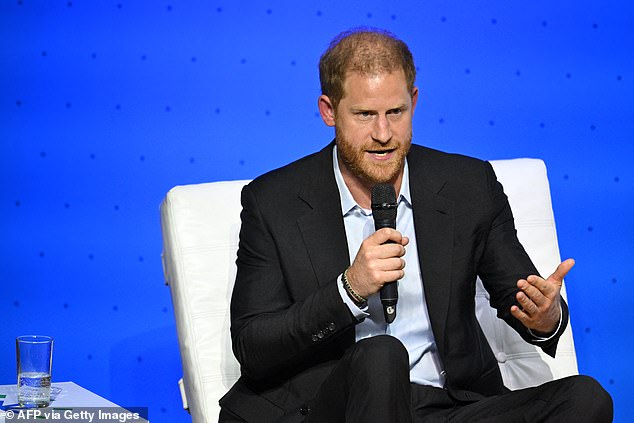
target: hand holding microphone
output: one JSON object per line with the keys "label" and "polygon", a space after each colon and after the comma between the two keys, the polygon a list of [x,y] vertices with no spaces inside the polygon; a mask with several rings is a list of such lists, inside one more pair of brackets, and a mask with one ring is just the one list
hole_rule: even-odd
{"label": "hand holding microphone", "polygon": [[353,263],[347,273],[348,280],[355,292],[366,298],[373,294],[381,291],[382,301],[386,322],[391,323],[396,316],[397,288],[396,281],[404,276],[405,261],[401,258],[405,255],[405,247],[410,240],[394,229],[396,218],[396,204],[393,186],[388,185],[391,190],[391,197],[383,198],[375,198],[374,192],[377,188],[373,189],[373,197],[372,201],[376,232],[364,240]]}
{"label": "hand holding microphone", "polygon": [[[390,184],[378,184],[373,187],[371,200],[371,204],[375,226],[375,230],[386,228],[396,229],[397,202],[394,187]],[[396,279],[382,286],[380,296],[383,307],[385,320],[388,324],[393,322],[396,317],[396,307],[398,299],[398,286]]]}

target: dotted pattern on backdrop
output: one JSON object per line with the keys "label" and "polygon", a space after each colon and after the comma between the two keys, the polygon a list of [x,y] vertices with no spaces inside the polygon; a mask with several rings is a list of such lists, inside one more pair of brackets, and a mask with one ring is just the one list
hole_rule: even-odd
{"label": "dotted pattern on backdrop", "polygon": [[317,115],[317,59],[335,33],[354,26],[369,25],[391,29],[410,44],[417,62],[420,99],[415,118],[415,142],[487,159],[541,157],[548,165],[562,255],[576,257],[578,264],[567,279],[580,370],[597,378],[614,395],[617,422],[632,421],[634,414],[623,405],[634,391],[632,369],[628,357],[634,354],[632,342],[620,329],[634,326],[634,314],[626,301],[632,296],[633,253],[632,194],[634,141],[632,4],[628,2],[508,2],[493,0],[482,3],[406,1],[393,4],[372,0],[361,5],[327,1],[309,5],[278,1],[244,3],[188,1],[52,1],[14,0],[0,4],[0,70],[0,133],[3,189],[0,193],[2,308],[5,328],[0,341],[0,383],[11,383],[15,377],[13,337],[20,334],[43,333],[55,336],[54,380],[72,380],[122,405],[148,405],[153,422],[174,422],[191,420],[181,409],[176,382],[181,373],[171,301],[161,273],[158,204],[172,185],[252,177],[321,148],[333,137]]}

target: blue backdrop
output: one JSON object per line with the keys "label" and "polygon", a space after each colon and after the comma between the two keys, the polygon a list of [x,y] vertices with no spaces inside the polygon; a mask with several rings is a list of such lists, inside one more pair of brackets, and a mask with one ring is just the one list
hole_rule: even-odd
{"label": "blue backdrop", "polygon": [[135,0],[81,1],[7,0],[0,2],[0,178],[0,256],[2,331],[0,338],[0,383],[15,382],[14,337],[35,332],[56,337],[53,380],[72,380],[122,405],[149,406],[152,422],[188,422],[189,416],[181,410],[176,380],[182,375],[171,302],[161,271],[158,204],[173,185],[253,177],[321,148],[333,135],[317,115],[318,58],[334,35],[352,26],[371,25],[390,29],[409,43],[417,62],[420,97],[414,125],[415,143],[489,159],[536,157],[544,159],[548,167],[562,255],[575,257],[578,263],[567,279],[580,371],[595,377],[614,395],[617,422],[634,422],[634,413],[628,403],[634,390],[632,326],[633,266],[634,3],[630,1],[402,1],[398,3],[379,1],[264,2]]}

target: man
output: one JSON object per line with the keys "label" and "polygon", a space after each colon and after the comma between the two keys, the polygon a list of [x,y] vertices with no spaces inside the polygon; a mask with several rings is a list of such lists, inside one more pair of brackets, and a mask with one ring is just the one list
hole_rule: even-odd
{"label": "man", "polygon": [[[335,128],[335,141],[319,152],[260,177],[244,188],[237,275],[231,306],[233,348],[243,375],[221,402],[221,422],[343,422],[512,421],[611,422],[612,404],[608,394],[592,379],[578,376],[511,393],[504,387],[496,360],[474,316],[475,277],[480,275],[500,316],[524,338],[553,356],[568,319],[567,304],[559,297],[562,279],[575,262],[565,260],[548,279],[541,278],[518,241],[509,205],[489,163],[412,145],[412,119],[418,99],[412,55],[405,44],[387,32],[361,30],[340,34],[320,59],[322,94],[317,102],[323,122]],[[397,228],[374,231],[371,208],[371,189],[380,182],[393,185],[398,197]],[[396,321],[386,325],[378,296],[381,286],[398,280],[399,298]]]}

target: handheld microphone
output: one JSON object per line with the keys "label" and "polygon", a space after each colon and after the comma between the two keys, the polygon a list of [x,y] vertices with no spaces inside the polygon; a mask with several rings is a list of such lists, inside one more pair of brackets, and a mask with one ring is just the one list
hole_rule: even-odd
{"label": "handheld microphone", "polygon": [[[396,229],[396,223],[397,207],[395,190],[393,186],[389,184],[378,184],[373,187],[372,191],[371,206],[376,230],[383,228],[391,228]],[[385,321],[389,324],[393,322],[396,317],[396,307],[398,299],[398,290],[397,281],[387,283],[381,288],[380,293],[381,302],[383,306]]]}

